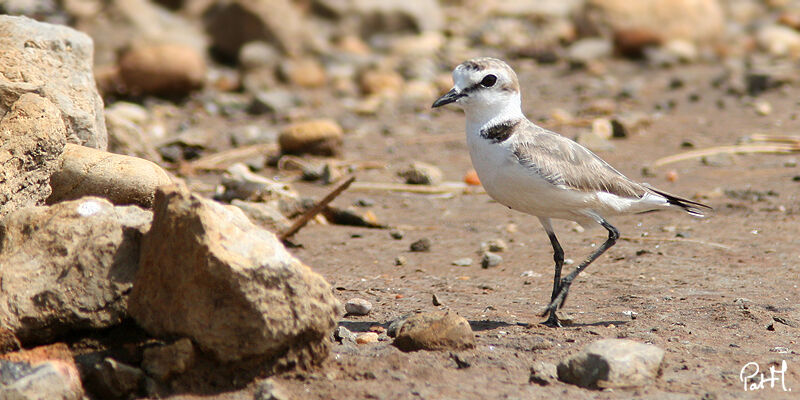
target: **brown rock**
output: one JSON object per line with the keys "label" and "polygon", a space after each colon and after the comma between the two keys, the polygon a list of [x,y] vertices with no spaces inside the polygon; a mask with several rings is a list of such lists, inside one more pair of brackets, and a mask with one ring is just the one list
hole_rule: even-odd
{"label": "brown rock", "polygon": [[312,88],[324,86],[327,81],[326,73],[322,65],[314,59],[308,58],[301,58],[299,59],[290,59],[281,63],[279,71],[282,79],[287,82],[293,85],[308,88]]}
{"label": "brown rock", "polygon": [[142,367],[151,376],[161,381],[164,381],[171,376],[179,374],[184,372],[191,368],[195,359],[195,351],[191,340],[187,338],[183,338],[171,344],[167,345],[148,348],[144,350],[143,356]]}
{"label": "brown rock", "polygon": [[73,330],[103,328],[117,324],[126,316],[126,297],[131,288],[139,257],[139,241],[143,232],[149,228],[151,213],[136,207],[115,207],[106,200],[98,198],[85,198],[75,201],[64,202],[48,207],[30,207],[16,211],[0,221],[0,248],[4,249],[0,262],[0,326],[12,331],[23,344],[46,342]]}
{"label": "brown rock", "polygon": [[117,205],[137,205],[147,208],[151,208],[157,186],[172,184],[172,180],[162,168],[152,162],[139,158],[115,154],[72,144],[68,144],[65,148],[62,168],[54,173],[51,179],[54,193],[46,200],[51,204],[66,200],[76,199],[85,196],[102,196]]}
{"label": "brown rock", "polygon": [[386,94],[397,94],[402,90],[404,83],[403,77],[398,73],[394,71],[378,70],[368,70],[361,74],[359,81],[360,87],[363,93],[367,95]]}
{"label": "brown rock", "polygon": [[[20,208],[43,204],[45,199],[51,194],[50,177],[62,164],[61,156],[66,142],[66,128],[61,118],[61,114],[57,107],[47,99],[32,93],[24,93],[10,104],[10,108],[0,120],[0,217]],[[0,103],[3,99],[3,83],[0,82]],[[0,106],[0,114],[4,113]]]}
{"label": "brown rock", "polygon": [[140,265],[129,301],[129,313],[146,331],[155,336],[179,336],[189,338],[206,353],[223,362],[266,359],[290,365],[309,367],[318,363],[328,355],[329,339],[342,305],[332,295],[330,286],[323,278],[289,254],[274,234],[253,225],[238,208],[223,205],[191,193],[186,188],[174,185],[159,188],[156,195],[153,226],[142,242]]}
{"label": "brown rock", "polygon": [[120,76],[127,90],[134,94],[173,96],[185,96],[194,90],[202,87],[205,79],[206,65],[203,55],[199,53],[192,47],[174,44],[159,44],[157,45],[140,45],[125,52],[119,60]]}
{"label": "brown rock", "polygon": [[588,0],[580,19],[584,24],[580,27],[587,33],[601,33],[610,38],[616,33],[624,31],[635,32],[636,39],[630,41],[641,44],[646,37],[648,41],[657,38],[663,42],[675,39],[683,39],[695,42],[709,42],[721,37],[724,31],[725,17],[719,0],[639,0],[635,1],[621,0]]}
{"label": "brown rock", "polygon": [[464,349],[474,347],[474,335],[468,321],[462,317],[449,311],[445,312],[436,311],[427,313],[416,314],[410,317],[400,326],[393,344],[402,351],[431,350]]}
{"label": "brown rock", "polygon": [[0,15],[0,78],[0,109],[0,118],[25,93],[36,94],[49,100],[60,113],[53,113],[48,110],[48,125],[52,119],[60,118],[65,128],[68,141],[105,150],[107,145],[107,136],[103,113],[103,102],[97,91],[92,71],[93,61],[93,43],[91,38],[85,34],[64,26],[41,23],[28,18]]}
{"label": "brown rock", "polygon": [[333,156],[340,153],[343,139],[343,131],[340,125],[336,121],[328,119],[319,119],[291,124],[283,128],[278,137],[279,144],[282,152],[286,154],[302,154],[306,153],[310,154],[326,156]]}

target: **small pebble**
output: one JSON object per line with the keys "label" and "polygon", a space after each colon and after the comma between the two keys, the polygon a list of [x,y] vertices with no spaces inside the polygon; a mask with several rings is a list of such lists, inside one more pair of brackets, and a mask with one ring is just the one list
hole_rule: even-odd
{"label": "small pebble", "polygon": [[401,266],[407,264],[407,260],[406,257],[402,256],[399,256],[395,258],[394,263],[397,266]]}
{"label": "small pebble", "polygon": [[502,262],[502,258],[500,255],[490,252],[484,252],[481,262],[481,265],[483,269],[494,267],[500,265]]}
{"label": "small pebble", "polygon": [[441,306],[442,304],[440,300],[438,298],[436,294],[432,294],[432,304],[435,306]]}
{"label": "small pebble", "polygon": [[452,261],[452,265],[466,267],[472,265],[473,261],[471,258],[461,258],[456,260]]}
{"label": "small pebble", "polygon": [[430,251],[431,244],[431,240],[427,238],[423,238],[413,242],[410,246],[410,250],[413,252],[426,252]]}
{"label": "small pebble", "polygon": [[389,232],[389,233],[392,238],[396,240],[400,240],[404,238],[404,232],[399,230],[393,230]]}
{"label": "small pebble", "polygon": [[370,302],[364,299],[358,298],[354,298],[347,301],[345,305],[345,311],[350,315],[365,315],[369,314],[373,306]]}
{"label": "small pebble", "polygon": [[378,342],[379,336],[379,334],[374,332],[366,332],[358,335],[356,339],[356,343],[361,344],[375,343]]}
{"label": "small pebble", "polygon": [[354,205],[360,207],[370,207],[374,206],[375,202],[374,200],[367,198],[360,198],[355,201]]}
{"label": "small pebble", "polygon": [[757,101],[754,106],[757,114],[762,116],[766,116],[771,114],[772,112],[772,107],[770,103],[766,101]]}
{"label": "small pebble", "polygon": [[493,239],[486,242],[481,243],[481,252],[501,252],[507,249],[508,246],[504,240],[497,238],[498,239]]}
{"label": "small pebble", "polygon": [[356,335],[351,332],[350,330],[343,326],[338,326],[334,331],[334,339],[338,341],[343,343],[347,342],[354,343],[356,340]]}

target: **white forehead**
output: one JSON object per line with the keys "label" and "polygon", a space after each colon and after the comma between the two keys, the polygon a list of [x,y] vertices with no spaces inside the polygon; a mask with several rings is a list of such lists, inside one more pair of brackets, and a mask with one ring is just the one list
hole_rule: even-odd
{"label": "white forehead", "polygon": [[453,72],[453,77],[454,85],[457,90],[462,90],[471,86],[481,81],[487,74],[493,74],[503,81],[515,81],[513,70],[504,62],[498,59],[490,58],[480,58],[466,61],[456,67]]}

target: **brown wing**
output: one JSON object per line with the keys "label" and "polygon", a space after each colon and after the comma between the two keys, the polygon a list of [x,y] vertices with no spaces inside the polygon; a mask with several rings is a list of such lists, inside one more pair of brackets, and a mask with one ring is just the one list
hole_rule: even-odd
{"label": "brown wing", "polygon": [[533,132],[517,139],[513,145],[512,150],[519,163],[535,172],[550,183],[581,191],[602,191],[623,197],[636,198],[642,197],[647,190],[641,185],[630,180],[592,152],[579,144],[562,136],[531,124],[528,129]]}

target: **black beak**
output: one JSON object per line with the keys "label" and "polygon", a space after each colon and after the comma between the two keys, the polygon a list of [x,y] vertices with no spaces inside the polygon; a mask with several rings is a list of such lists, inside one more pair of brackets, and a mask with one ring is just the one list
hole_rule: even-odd
{"label": "black beak", "polygon": [[467,95],[465,93],[460,93],[454,88],[439,98],[433,103],[432,108],[440,107],[441,106],[452,103]]}

